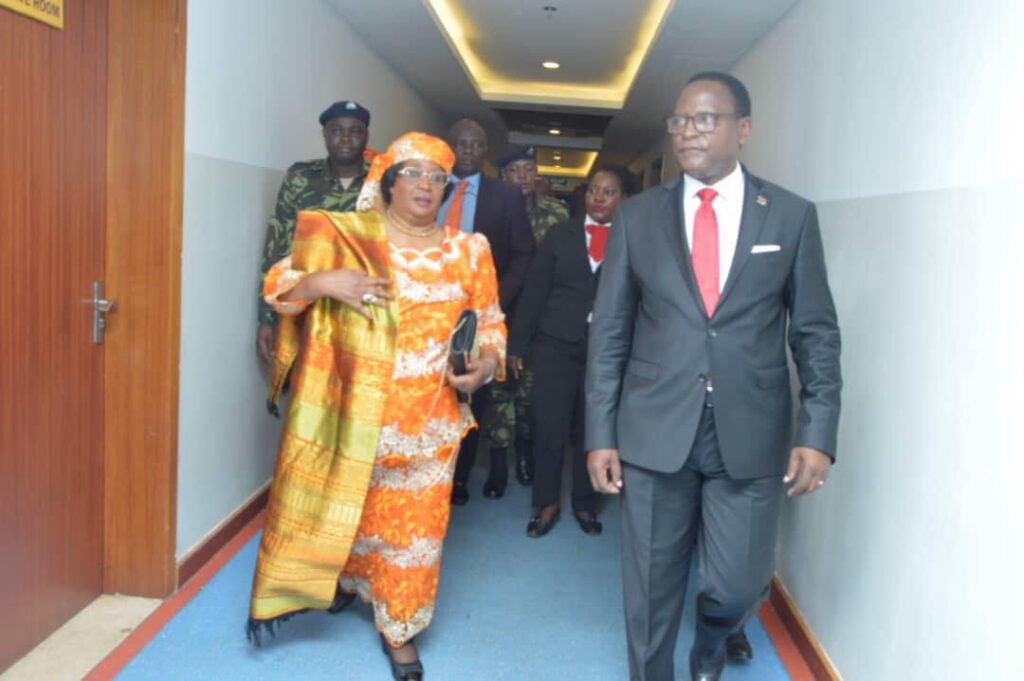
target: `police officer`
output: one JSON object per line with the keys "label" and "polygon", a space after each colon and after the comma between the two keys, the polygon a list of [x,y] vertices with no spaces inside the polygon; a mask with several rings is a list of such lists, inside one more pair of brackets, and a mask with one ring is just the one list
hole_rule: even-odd
{"label": "police officer", "polygon": [[[522,485],[532,484],[534,469],[530,423],[530,395],[533,383],[533,372],[526,366],[520,373],[517,380],[509,380],[503,387],[509,394],[495,401],[493,413],[494,421],[490,429],[491,441],[505,442],[506,446],[514,439],[516,454],[516,478]],[[568,209],[557,199],[540,191],[535,148],[531,147],[513,146],[497,161],[503,181],[521,191],[535,240],[539,246],[550,228],[569,218]]]}

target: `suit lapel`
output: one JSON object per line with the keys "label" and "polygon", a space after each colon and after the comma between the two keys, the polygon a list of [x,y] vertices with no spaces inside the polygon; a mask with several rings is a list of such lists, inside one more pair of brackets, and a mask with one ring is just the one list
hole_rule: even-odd
{"label": "suit lapel", "polygon": [[676,262],[693,300],[702,315],[706,315],[702,300],[698,293],[698,289],[692,267],[690,250],[684,235],[685,225],[682,210],[684,181],[681,174],[674,185],[665,185],[667,200],[672,204],[667,210],[669,219],[662,221],[672,252],[673,258]]}
{"label": "suit lapel", "polygon": [[573,267],[590,272],[589,256],[584,228],[584,222],[578,219],[571,222],[567,225],[566,243],[567,249],[566,257],[572,258]]}
{"label": "suit lapel", "polygon": [[482,226],[491,222],[490,220],[485,220],[483,214],[489,204],[489,179],[481,173],[476,200],[475,210],[473,218],[473,232],[480,231]]}
{"label": "suit lapel", "polygon": [[741,275],[743,268],[749,259],[752,247],[757,244],[770,206],[770,196],[763,191],[762,183],[755,177],[746,173],[745,178],[744,203],[742,211],[739,235],[729,274],[722,292],[717,309],[720,309]]}

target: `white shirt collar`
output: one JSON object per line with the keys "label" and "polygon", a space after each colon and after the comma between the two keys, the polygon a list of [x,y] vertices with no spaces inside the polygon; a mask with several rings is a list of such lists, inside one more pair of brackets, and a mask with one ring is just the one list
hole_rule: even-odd
{"label": "white shirt collar", "polygon": [[735,169],[721,180],[713,185],[708,185],[684,173],[684,193],[686,197],[695,197],[700,190],[711,186],[718,194],[717,198],[721,198],[727,201],[734,201],[743,196],[743,192],[745,179],[741,164],[737,163]]}
{"label": "white shirt collar", "polygon": [[590,224],[601,226],[611,226],[611,221],[606,222],[602,222],[595,219],[589,214],[586,214],[584,224],[587,225],[592,225]]}

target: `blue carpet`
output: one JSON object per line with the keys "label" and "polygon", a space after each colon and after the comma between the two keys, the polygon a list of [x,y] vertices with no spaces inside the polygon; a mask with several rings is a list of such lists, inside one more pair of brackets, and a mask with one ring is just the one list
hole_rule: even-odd
{"label": "blue carpet", "polygon": [[[443,560],[437,608],[432,625],[417,640],[428,681],[477,679],[527,681],[628,680],[621,593],[619,510],[615,499],[606,504],[602,517],[606,531],[598,538],[583,536],[569,513],[566,498],[561,522],[545,538],[529,539],[524,532],[530,505],[529,490],[511,482],[504,500],[494,501],[481,498],[479,476],[473,480],[471,503],[454,509]],[[117,679],[279,679],[384,680],[392,678],[367,606],[359,602],[337,617],[312,612],[292,619],[260,650],[248,645],[243,633],[258,537],[253,538],[164,628],[120,673]],[[750,621],[746,631],[756,653],[750,665],[728,667],[724,676],[728,681],[789,679],[760,622]],[[677,679],[687,679],[686,660],[694,626],[693,599],[690,595],[677,650]]]}

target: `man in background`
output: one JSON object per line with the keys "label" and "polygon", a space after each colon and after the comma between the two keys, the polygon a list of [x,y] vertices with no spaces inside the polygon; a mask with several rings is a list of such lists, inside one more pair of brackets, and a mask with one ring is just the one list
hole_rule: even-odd
{"label": "man in background", "polygon": [[[531,428],[530,399],[533,382],[533,373],[529,366],[524,366],[517,377],[510,375],[509,380],[492,390],[509,391],[509,395],[503,395],[494,402],[506,408],[506,413],[498,414],[492,434],[501,442],[514,441],[516,456],[516,476],[521,485],[531,485],[534,473],[534,463]],[[498,161],[499,171],[503,180],[521,193],[535,241],[539,245],[551,227],[568,219],[568,210],[559,200],[540,192],[535,149],[531,147],[512,146]]]}
{"label": "man in background", "polygon": [[[453,171],[454,192],[442,206],[438,219],[441,224],[469,232],[480,232],[488,238],[498,278],[500,307],[507,316],[512,314],[534,251],[535,243],[520,194],[514,189],[483,174],[482,169],[488,146],[485,132],[480,124],[470,119],[461,119],[450,128],[447,140],[457,156]],[[511,429],[501,424],[515,410],[510,391],[501,383],[493,382],[475,394],[472,404],[475,416],[481,428],[470,432],[462,443],[454,476],[452,504],[464,505],[470,497],[466,486],[474,463],[481,430],[489,445],[492,464],[482,492],[485,497],[496,499],[503,496],[507,481],[507,453],[512,444]]]}
{"label": "man in background", "polygon": [[320,114],[319,119],[327,154],[326,158],[294,163],[288,170],[278,193],[274,212],[269,221],[262,258],[259,297],[258,326],[256,344],[258,355],[263,362],[270,364],[273,355],[277,314],[262,300],[262,278],[272,266],[290,253],[297,213],[302,210],[320,209],[341,212],[354,210],[356,200],[368,170],[367,147],[370,112],[356,102],[344,100],[334,103]]}

